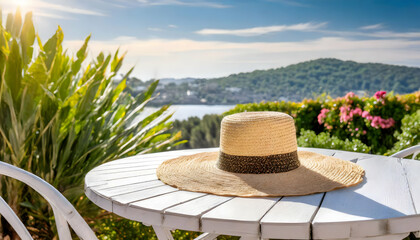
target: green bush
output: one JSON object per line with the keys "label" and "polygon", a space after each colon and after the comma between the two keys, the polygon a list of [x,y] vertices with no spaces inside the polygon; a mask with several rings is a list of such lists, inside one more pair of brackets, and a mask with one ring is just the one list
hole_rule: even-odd
{"label": "green bush", "polygon": [[[410,115],[406,115],[402,120],[401,132],[395,132],[395,137],[399,140],[395,143],[394,147],[387,152],[387,155],[392,155],[392,154],[412,146],[420,144],[420,110],[417,110],[416,112]],[[416,157],[418,158],[416,159],[420,159],[420,155]]]}
{"label": "green bush", "polygon": [[301,129],[300,133],[300,137],[296,140],[298,141],[298,146],[303,147],[323,148],[328,149],[333,149],[349,151],[356,152],[368,153],[370,151],[370,147],[367,146],[357,139],[349,140],[350,139],[342,140],[335,136],[331,136],[328,132],[323,132],[317,135],[314,131],[309,130]]}
{"label": "green bush", "polygon": [[359,97],[350,92],[344,97],[333,99],[323,94],[315,100],[310,100],[306,99],[300,103],[288,102],[267,102],[244,104],[239,104],[234,108],[223,115],[230,115],[238,112],[251,111],[277,111],[284,112],[294,117],[298,137],[301,129],[311,130],[318,134],[322,132],[327,132],[339,139],[343,141],[350,140],[359,140],[364,144],[370,147],[372,153],[381,154],[385,154],[398,141],[394,133],[401,131],[401,122],[403,117],[420,109],[420,92],[416,92],[411,94],[401,95],[386,94],[385,92],[379,91],[372,97]]}
{"label": "green bush", "polygon": [[206,115],[201,119],[197,117],[191,117],[186,120],[181,121],[177,120],[173,123],[174,128],[170,131],[175,132],[179,131],[183,134],[181,139],[186,141],[185,144],[181,144],[175,147],[175,149],[190,149],[199,148],[218,147],[220,138],[220,127],[222,116],[214,114],[209,114],[211,115]]}
{"label": "green bush", "polygon": [[[97,221],[95,227],[96,228],[100,229],[100,233],[98,234],[98,238],[102,240],[127,240],[125,239],[134,240],[158,240],[152,227],[143,225],[141,223],[125,219],[124,219],[113,214],[100,221]],[[173,230],[172,233],[173,238],[177,240],[192,240],[200,235],[200,233],[196,232],[180,230]],[[239,237],[231,236],[225,236],[223,235],[216,238],[219,240],[239,240]]]}
{"label": "green bush", "polygon": [[[167,110],[168,106],[164,106],[156,112],[137,123],[133,123],[134,118],[141,112],[150,100],[158,82],[152,83],[146,91],[134,98],[125,92],[126,85],[125,80],[131,71],[124,75],[123,80],[117,85],[113,84],[123,61],[123,57],[119,56],[118,51],[113,55],[100,53],[91,64],[86,62],[88,37],[75,56],[71,57],[62,45],[64,35],[60,27],[48,41],[43,43],[35,33],[31,13],[26,13],[23,23],[19,9],[15,15],[9,14],[6,22],[0,31],[0,159],[40,176],[59,190],[76,208],[84,217],[95,218],[99,210],[84,196],[83,189],[84,177],[92,168],[110,160],[136,154],[165,150],[181,135],[164,133],[172,126],[168,120],[170,116],[150,125]],[[17,181],[2,177],[1,186],[1,195],[28,226],[36,239],[53,239],[55,230],[50,228],[54,220],[51,209],[43,198]],[[2,217],[3,235],[11,235],[14,240],[15,236]],[[39,50],[34,54],[36,46]]]}

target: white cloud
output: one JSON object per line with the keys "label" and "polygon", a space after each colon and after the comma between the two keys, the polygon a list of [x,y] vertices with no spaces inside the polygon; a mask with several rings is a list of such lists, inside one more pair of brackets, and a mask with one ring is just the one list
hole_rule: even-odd
{"label": "white cloud", "polygon": [[168,27],[171,28],[178,28],[178,26],[173,24],[169,24]]}
{"label": "white cloud", "polygon": [[135,41],[138,38],[131,36],[120,36],[116,38],[113,40],[116,42],[124,43],[125,42]]}
{"label": "white cloud", "polygon": [[[120,39],[105,41],[91,41],[90,46],[91,55],[96,55],[101,51],[112,52],[121,47],[121,52],[128,51],[123,68],[123,72],[136,65],[133,75],[145,80],[152,78],[175,77],[217,77],[224,76],[234,73],[252,71],[256,69],[264,69],[275,68],[312,59],[324,57],[331,57],[362,62],[377,62],[418,66],[420,61],[420,41],[405,39],[354,40],[340,37],[326,37],[308,41],[298,42],[261,42],[241,43],[214,41],[198,41],[187,39],[170,40],[162,39],[143,40],[130,37],[124,37],[125,41],[121,43]],[[65,41],[66,46],[74,52],[82,45],[82,41]]]}
{"label": "white cloud", "polygon": [[102,16],[106,16],[103,13],[95,11],[85,9],[72,7],[67,5],[67,6],[59,4],[55,4],[39,0],[34,0],[31,2],[33,6],[37,8],[46,9],[64,12],[75,14],[89,15]]}
{"label": "white cloud", "polygon": [[208,1],[192,0],[136,0],[143,6],[149,6],[170,5],[186,6],[193,7],[200,7],[219,8],[227,8],[231,7],[231,6]]}
{"label": "white cloud", "polygon": [[369,25],[360,27],[360,29],[365,30],[372,30],[379,29],[383,28],[383,24],[379,23],[380,24]]}
{"label": "white cloud", "polygon": [[[41,0],[27,0],[24,4],[17,1],[4,0],[0,0],[0,5],[4,8],[9,8],[14,9],[19,6],[21,7],[24,12],[29,11],[33,11],[35,16],[36,15],[43,17],[54,18],[66,18],[65,16],[61,16],[57,11],[66,13],[75,14],[85,15],[102,16],[106,16],[103,13],[86,9],[73,7],[74,6],[52,3]],[[54,11],[54,13],[49,12],[48,10]]]}
{"label": "white cloud", "polygon": [[379,32],[375,32],[371,34],[370,35],[370,36],[384,38],[420,38],[420,32],[396,32],[386,31],[383,31]]}
{"label": "white cloud", "polygon": [[[316,32],[321,33],[327,36],[356,37],[387,38],[420,38],[420,32],[403,32],[381,31],[340,31],[324,29],[327,24],[326,22],[320,23],[306,22],[308,23],[302,23],[290,25],[280,25],[259,27],[239,29],[205,29],[199,30],[194,33],[204,35],[225,35],[247,37],[254,36],[258,36],[271,33],[289,31]],[[384,27],[382,24],[376,24],[374,25],[365,26],[358,28],[364,30],[376,30]]]}
{"label": "white cloud", "polygon": [[266,1],[272,2],[276,2],[291,6],[300,7],[310,7],[312,6],[308,4],[304,4],[297,1],[291,0],[268,0]]}
{"label": "white cloud", "polygon": [[147,30],[156,32],[160,32],[164,30],[160,28],[149,27],[148,29],[147,27]]}
{"label": "white cloud", "polygon": [[73,19],[71,18],[66,16],[60,15],[50,13],[40,12],[42,11],[38,11],[34,12],[34,14],[35,17],[39,16],[37,17],[43,17],[57,19]]}
{"label": "white cloud", "polygon": [[364,32],[345,31],[325,30],[320,30],[322,29],[313,31],[321,33],[328,35],[332,35],[346,37],[362,37],[379,38],[383,38],[387,39],[392,38],[420,38],[420,32],[398,32],[386,31]]}
{"label": "white cloud", "polygon": [[228,30],[229,29],[203,29],[195,32],[198,34],[203,35],[223,35],[246,36],[255,36],[267,34],[275,32],[292,31],[313,31],[323,27],[328,23],[313,23],[309,22],[307,23],[303,23],[291,25],[280,25],[260,27],[249,28]]}

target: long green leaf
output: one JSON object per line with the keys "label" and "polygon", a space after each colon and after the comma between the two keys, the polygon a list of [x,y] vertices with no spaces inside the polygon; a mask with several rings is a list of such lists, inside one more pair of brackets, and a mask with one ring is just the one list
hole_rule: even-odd
{"label": "long green leaf", "polygon": [[32,12],[28,12],[25,16],[24,25],[23,23],[21,38],[22,52],[23,60],[23,64],[24,68],[28,67],[28,63],[32,60],[33,49],[32,45],[34,44],[35,38],[35,29],[32,20]]}

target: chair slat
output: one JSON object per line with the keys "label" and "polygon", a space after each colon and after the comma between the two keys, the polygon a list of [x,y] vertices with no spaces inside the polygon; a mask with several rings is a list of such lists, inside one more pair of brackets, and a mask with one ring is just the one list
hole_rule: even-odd
{"label": "chair slat", "polygon": [[[77,211],[67,199],[56,189],[50,184],[44,180],[37,176],[31,173],[17,167],[4,162],[0,162],[0,174],[13,178],[22,182],[26,184],[32,188],[45,198],[51,206],[55,208],[57,213],[58,211],[63,218],[64,219],[59,219],[57,223],[61,223],[65,220],[69,224],[76,234],[78,236],[82,239],[98,239],[88,225]],[[14,221],[16,220],[7,209],[4,205],[3,208],[6,214],[9,214],[9,218]],[[24,234],[25,239],[33,239],[31,238],[27,238]],[[19,225],[14,224],[19,228]],[[9,209],[11,208],[7,206]]]}
{"label": "chair slat", "polygon": [[13,228],[22,240],[31,240],[33,239],[28,231],[24,225],[15,213],[1,196],[0,198],[0,213],[7,221]]}
{"label": "chair slat", "polygon": [[54,206],[52,206],[53,211],[56,223],[58,233],[59,237],[60,240],[71,240],[71,234],[69,229],[68,224],[64,217],[58,209]]}
{"label": "chair slat", "polygon": [[391,156],[391,157],[400,158],[404,158],[412,154],[413,154],[412,160],[413,159],[420,153],[420,145],[416,145],[400,151],[392,155]]}

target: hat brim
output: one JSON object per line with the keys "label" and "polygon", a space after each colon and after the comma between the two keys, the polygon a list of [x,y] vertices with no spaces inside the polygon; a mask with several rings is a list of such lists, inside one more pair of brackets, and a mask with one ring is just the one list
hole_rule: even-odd
{"label": "hat brim", "polygon": [[157,177],[163,182],[169,185],[183,190],[215,194],[225,196],[256,197],[297,196],[325,192],[356,185],[363,181],[364,169],[354,163],[333,157],[306,151],[298,151],[298,157],[301,164],[298,168],[287,172],[266,174],[245,174],[228,172],[218,169],[216,165],[218,158],[218,152],[209,152],[183,156],[163,162],[157,169]]}

